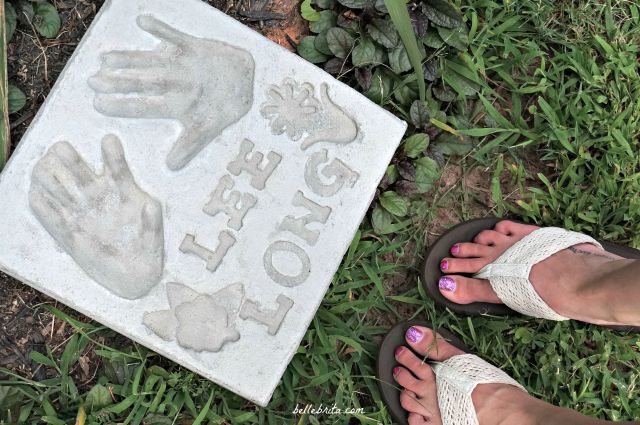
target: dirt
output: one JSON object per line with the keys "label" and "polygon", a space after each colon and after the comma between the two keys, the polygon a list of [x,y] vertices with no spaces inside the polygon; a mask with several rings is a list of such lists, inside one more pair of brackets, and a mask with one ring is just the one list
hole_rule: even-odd
{"label": "dirt", "polygon": [[[25,23],[20,23],[8,47],[8,72],[10,80],[25,92],[27,99],[26,107],[10,117],[12,152],[34,117],[104,1],[100,0],[53,0],[61,16],[62,28],[58,36],[50,40],[39,36]],[[29,379],[40,380],[53,376],[53,370],[48,370],[30,359],[30,351],[36,351],[46,354],[46,346],[50,347],[55,357],[59,357],[73,331],[64,321],[56,318],[43,306],[52,305],[80,321],[91,322],[87,318],[35,290],[0,272],[0,368],[5,368]],[[222,0],[210,0],[206,2],[242,22],[290,50],[294,50],[294,46],[306,32],[304,21],[298,14],[298,1],[286,0],[265,1],[243,0],[237,2]],[[99,359],[90,354],[92,350],[90,345],[81,355],[76,369],[71,372],[81,388],[90,382],[98,368]],[[7,378],[6,374],[0,373],[0,380]],[[258,20],[264,16],[277,19]],[[109,343],[122,343],[122,338]]]}

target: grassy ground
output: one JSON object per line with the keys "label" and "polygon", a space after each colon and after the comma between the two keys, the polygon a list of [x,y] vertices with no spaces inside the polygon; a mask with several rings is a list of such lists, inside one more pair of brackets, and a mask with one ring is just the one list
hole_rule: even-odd
{"label": "grassy ground", "polygon": [[[416,279],[415,269],[426,246],[449,225],[474,216],[515,214],[537,224],[556,224],[601,238],[640,247],[640,178],[640,82],[638,54],[640,43],[640,12],[633,1],[457,0],[470,30],[471,48],[459,57],[484,77],[480,98],[474,104],[483,106],[472,125],[485,134],[467,155],[448,162],[432,193],[412,199],[408,216],[398,220],[395,233],[377,234],[365,220],[269,407],[262,410],[139,347],[125,342],[111,348],[113,333],[96,325],[79,322],[48,306],[51,312],[75,328],[74,336],[35,360],[46,366],[52,377],[37,382],[12,374],[0,389],[0,419],[12,404],[12,421],[26,423],[73,423],[82,402],[90,423],[172,424],[203,423],[391,423],[380,400],[374,372],[377,344],[392,323],[413,317],[426,318],[457,331],[474,351],[507,371],[538,398],[607,420],[640,419],[640,339],[635,335],[626,335],[575,322],[559,323],[523,318],[469,318],[435,310]],[[294,407],[309,404],[365,409],[363,414],[327,417],[292,415]],[[88,386],[81,378],[85,356],[97,356],[101,362]]]}

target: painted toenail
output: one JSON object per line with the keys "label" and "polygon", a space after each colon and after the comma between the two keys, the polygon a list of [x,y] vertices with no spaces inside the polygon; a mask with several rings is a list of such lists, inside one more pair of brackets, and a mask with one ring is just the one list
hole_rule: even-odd
{"label": "painted toenail", "polygon": [[458,244],[456,244],[452,246],[450,251],[451,251],[452,254],[456,254],[459,253],[460,249],[460,245]]}
{"label": "painted toenail", "polygon": [[442,260],[440,264],[441,271],[442,270],[447,270],[449,265],[448,261],[446,260]]}
{"label": "painted toenail", "polygon": [[394,356],[399,356],[402,351],[403,351],[403,347],[399,346],[401,347],[397,347],[394,353],[396,355]]}
{"label": "painted toenail", "polygon": [[423,337],[423,332],[419,329],[415,327],[410,327],[406,332],[406,339],[415,344],[416,343],[420,342]]}
{"label": "painted toenail", "polygon": [[456,284],[455,280],[450,277],[446,276],[439,278],[439,288],[442,290],[450,292],[455,292],[456,288]]}
{"label": "painted toenail", "polygon": [[393,368],[393,375],[396,376],[400,371],[400,367],[397,367]]}

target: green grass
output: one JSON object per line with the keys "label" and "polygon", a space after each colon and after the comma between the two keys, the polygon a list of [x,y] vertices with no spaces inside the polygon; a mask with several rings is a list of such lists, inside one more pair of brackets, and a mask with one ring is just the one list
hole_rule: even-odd
{"label": "green grass", "polygon": [[[640,339],[576,322],[557,323],[527,318],[467,317],[436,311],[417,280],[414,267],[425,246],[425,233],[433,221],[445,211],[461,220],[472,217],[481,195],[464,184],[465,175],[477,166],[494,174],[490,191],[493,203],[485,209],[498,214],[516,214],[534,223],[558,225],[639,247],[640,169],[640,84],[638,50],[640,43],[640,13],[632,1],[576,1],[526,0],[510,1],[469,0],[457,1],[470,29],[471,50],[458,57],[484,78],[480,96],[458,101],[450,107],[467,111],[472,135],[480,138],[467,155],[446,168],[462,167],[462,176],[449,186],[433,192],[430,196],[412,199],[408,216],[396,219],[395,233],[377,234],[367,219],[355,238],[321,306],[268,408],[261,409],[134,344],[116,348],[104,346],[101,337],[112,341],[113,332],[95,325],[78,323],[55,310],[51,311],[74,326],[76,335],[47,358],[34,357],[55,373],[55,377],[38,383],[14,375],[0,386],[0,418],[7,418],[10,406],[12,422],[72,424],[83,402],[89,423],[167,424],[194,423],[298,423],[302,424],[391,423],[380,400],[374,371],[377,345],[387,330],[387,323],[417,317],[430,319],[459,333],[473,350],[511,374],[538,398],[603,419],[631,420],[640,418]],[[80,355],[91,351],[102,359],[96,382],[100,385],[91,391],[74,381],[69,371],[77,370]],[[329,417],[293,417],[291,410],[306,403],[365,409],[364,415]],[[390,281],[403,289],[388,293]]]}

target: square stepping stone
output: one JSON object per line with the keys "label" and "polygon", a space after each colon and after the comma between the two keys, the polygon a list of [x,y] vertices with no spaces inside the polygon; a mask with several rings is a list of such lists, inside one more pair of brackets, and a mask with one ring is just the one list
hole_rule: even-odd
{"label": "square stepping stone", "polygon": [[199,0],[112,0],[105,3],[0,177],[0,269],[113,329],[258,404],[266,405],[305,333],[369,205],[406,128],[406,124],[319,69]]}

